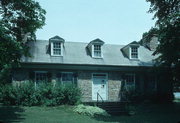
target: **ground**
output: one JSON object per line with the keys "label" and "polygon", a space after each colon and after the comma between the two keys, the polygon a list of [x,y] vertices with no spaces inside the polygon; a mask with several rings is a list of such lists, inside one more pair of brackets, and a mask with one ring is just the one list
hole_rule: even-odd
{"label": "ground", "polygon": [[178,102],[179,103],[167,104],[142,104],[137,106],[136,111],[137,113],[133,116],[122,115],[120,116],[100,117],[94,117],[94,118],[87,116],[81,115],[74,112],[72,111],[73,107],[72,106],[68,106],[48,107],[32,107],[4,106],[0,106],[0,121],[4,123],[15,123],[13,122],[20,123],[87,123],[109,123],[139,123],[176,123],[180,121],[180,103]]}

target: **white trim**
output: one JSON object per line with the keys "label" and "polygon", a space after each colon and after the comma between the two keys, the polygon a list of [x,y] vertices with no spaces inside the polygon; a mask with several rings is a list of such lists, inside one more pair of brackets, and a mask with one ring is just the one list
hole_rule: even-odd
{"label": "white trim", "polygon": [[[50,52],[51,56],[64,56],[63,55],[63,43],[58,41],[54,41],[50,42],[50,44],[51,54]],[[53,43],[55,42],[59,42],[61,45],[61,54],[59,55],[55,54],[57,55],[54,55],[53,49],[54,45]]]}
{"label": "white trim", "polygon": [[92,95],[91,99],[94,101],[95,101],[97,100],[93,100],[93,76],[94,74],[98,74],[105,75],[106,83],[106,100],[108,100],[108,84],[109,86],[108,81],[108,73],[92,73],[91,77],[92,89],[91,87],[92,93],[91,91]]}
{"label": "white trim", "polygon": [[[130,46],[129,49],[129,58],[132,59],[136,60],[139,59],[139,47],[137,46]],[[131,55],[132,51],[132,47],[136,47],[137,49],[137,58],[132,58],[132,53]]]}
{"label": "white trim", "polygon": [[[97,44],[93,44],[92,47],[91,51],[92,49],[92,56],[93,58],[97,58],[98,60],[98,58],[101,59],[103,58],[103,45]],[[99,45],[101,50],[100,53],[101,51],[101,56],[99,57],[94,55],[94,45]]]}
{"label": "white trim", "polygon": [[[134,80],[133,85],[135,90],[136,86],[136,74],[134,73],[128,73],[124,75],[127,76],[131,76],[132,75]],[[126,79],[128,78],[125,78],[125,86],[127,86],[127,84]]]}

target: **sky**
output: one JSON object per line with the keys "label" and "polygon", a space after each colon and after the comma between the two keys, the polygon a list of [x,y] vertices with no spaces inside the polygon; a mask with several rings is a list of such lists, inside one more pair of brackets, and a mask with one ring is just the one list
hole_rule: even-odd
{"label": "sky", "polygon": [[153,16],[154,15],[147,12],[150,6],[150,3],[147,3],[146,0],[35,0],[40,3],[41,7],[45,9],[47,13],[46,16],[46,25],[41,29],[37,30],[37,39],[47,40],[52,37],[57,35],[61,37],[66,41],[77,42],[89,42],[97,38],[101,39],[107,44],[120,44],[124,45],[129,43],[133,41],[138,41],[142,38],[142,34],[150,29],[155,24],[155,20],[152,20]]}

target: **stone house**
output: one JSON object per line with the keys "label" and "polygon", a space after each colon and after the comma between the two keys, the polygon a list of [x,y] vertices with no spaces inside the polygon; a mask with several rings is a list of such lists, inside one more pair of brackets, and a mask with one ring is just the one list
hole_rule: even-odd
{"label": "stone house", "polygon": [[104,101],[111,101],[109,102],[121,101],[122,88],[123,84],[126,87],[131,87],[135,90],[141,93],[151,92],[155,92],[158,88],[157,79],[157,75],[151,70],[154,64],[153,59],[157,57],[152,55],[153,51],[146,48],[135,41],[127,45],[119,45],[105,44],[101,39],[96,39],[88,43],[76,42],[67,42],[62,38],[58,36],[54,36],[48,40],[38,40],[34,42],[30,42],[27,44],[30,48],[30,52],[33,57],[22,57],[21,67],[16,69],[13,73],[13,82],[23,82],[27,80],[33,80],[36,85],[43,81],[49,81],[54,83],[54,85],[58,84],[64,84],[71,83],[76,85],[81,88],[82,92],[82,101],[86,102],[90,102],[97,101],[97,93],[101,96]]}

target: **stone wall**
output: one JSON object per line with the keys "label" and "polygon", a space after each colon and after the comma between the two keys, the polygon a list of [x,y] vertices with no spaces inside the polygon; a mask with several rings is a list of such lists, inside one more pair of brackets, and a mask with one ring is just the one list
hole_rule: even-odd
{"label": "stone wall", "polygon": [[117,72],[109,72],[108,77],[108,101],[120,101],[120,97],[121,83],[122,78],[121,77],[121,73]]}

